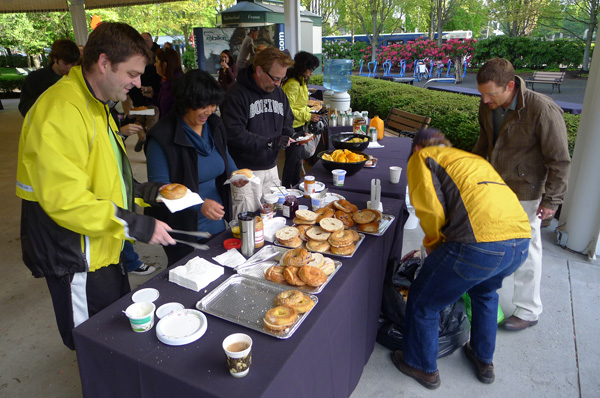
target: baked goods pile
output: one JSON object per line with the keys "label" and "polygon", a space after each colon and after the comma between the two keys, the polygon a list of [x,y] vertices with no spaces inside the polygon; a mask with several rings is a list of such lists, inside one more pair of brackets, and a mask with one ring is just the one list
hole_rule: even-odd
{"label": "baked goods pile", "polygon": [[288,251],[282,255],[279,264],[266,269],[264,275],[266,279],[277,283],[288,284],[294,286],[319,287],[327,281],[327,277],[335,271],[335,264],[333,260],[324,256],[319,253],[312,253],[303,248],[297,248]]}
{"label": "baked goods pile", "polygon": [[263,319],[264,324],[266,328],[276,332],[283,331],[290,328],[297,320],[299,315],[303,314],[311,310],[315,304],[313,300],[307,295],[297,290],[287,290],[277,295],[274,301],[274,307],[268,310]]}
{"label": "baked goods pile", "polygon": [[175,183],[171,183],[162,187],[159,191],[162,196],[166,199],[172,200],[179,199],[185,196],[188,190],[184,185],[179,184]]}

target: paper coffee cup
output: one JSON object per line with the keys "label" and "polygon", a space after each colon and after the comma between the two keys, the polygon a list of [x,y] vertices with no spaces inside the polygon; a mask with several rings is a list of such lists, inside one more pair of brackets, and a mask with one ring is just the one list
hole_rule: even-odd
{"label": "paper coffee cup", "polygon": [[394,184],[395,184],[399,183],[402,170],[402,167],[396,166],[392,166],[388,169],[390,169],[390,182]]}
{"label": "paper coffee cup", "polygon": [[131,305],[125,310],[125,313],[129,319],[131,327],[134,332],[141,333],[145,332],[149,330],[153,327],[154,323],[154,312],[156,307],[153,303],[145,302],[139,302]]}
{"label": "paper coffee cup", "polygon": [[241,333],[237,333],[229,336],[223,340],[222,346],[226,356],[226,361],[227,367],[231,375],[237,378],[243,377],[247,375],[252,361],[252,355],[251,351],[252,347],[252,339],[248,335]]}
{"label": "paper coffee cup", "polygon": [[336,169],[332,170],[333,181],[333,185],[336,186],[343,186],[344,184],[345,179],[346,171],[341,169]]}
{"label": "paper coffee cup", "polygon": [[311,202],[312,210],[315,211],[320,208],[322,207],[323,199],[320,193],[314,193],[312,194],[311,195]]}

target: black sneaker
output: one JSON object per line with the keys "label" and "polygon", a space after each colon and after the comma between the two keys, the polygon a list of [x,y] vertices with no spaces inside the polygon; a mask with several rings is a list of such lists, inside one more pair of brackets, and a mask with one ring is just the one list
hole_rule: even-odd
{"label": "black sneaker", "polygon": [[134,148],[135,153],[136,152],[138,152],[142,151],[145,141],[146,140],[139,139],[138,140]]}
{"label": "black sneaker", "polygon": [[144,276],[149,275],[155,272],[156,268],[152,266],[150,266],[144,263],[142,263],[136,270],[129,272],[136,275]]}
{"label": "black sneaker", "polygon": [[495,378],[494,368],[493,363],[487,364],[482,362],[477,359],[473,350],[470,345],[468,341],[464,347],[464,351],[467,358],[475,367],[477,378],[483,383],[490,384],[494,382]]}

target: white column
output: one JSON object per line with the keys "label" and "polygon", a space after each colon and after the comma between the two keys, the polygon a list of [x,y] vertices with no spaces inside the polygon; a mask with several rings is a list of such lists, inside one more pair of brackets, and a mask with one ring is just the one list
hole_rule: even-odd
{"label": "white column", "polygon": [[[600,57],[593,57],[591,66],[574,151],[569,180],[569,188],[561,211],[560,224],[559,241],[566,242],[566,246],[574,251],[584,253],[591,257],[595,257],[598,238],[600,233],[600,180],[597,175],[600,168],[600,114],[597,110],[597,105],[600,98]],[[596,45],[600,45],[600,36],[597,37]]]}
{"label": "white column", "polygon": [[300,12],[299,14],[300,6],[299,0],[284,0],[284,19],[286,42],[286,47],[290,52],[292,59],[300,49]]}
{"label": "white column", "polygon": [[85,0],[71,0],[70,11],[74,32],[75,40],[76,44],[81,45],[85,45],[87,41],[88,37],[87,20],[85,13]]}

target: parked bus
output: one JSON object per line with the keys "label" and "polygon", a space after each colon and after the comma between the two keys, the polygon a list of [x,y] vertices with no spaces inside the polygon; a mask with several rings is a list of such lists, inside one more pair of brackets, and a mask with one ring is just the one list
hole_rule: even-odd
{"label": "parked bus", "polygon": [[[386,34],[387,33],[380,34],[378,39],[381,43],[380,46],[387,46],[393,44],[404,44],[409,41],[413,41],[420,37],[423,38],[427,38],[427,33],[417,32],[410,33]],[[472,38],[472,31],[468,30],[464,31],[460,31],[448,31],[442,33],[442,40],[444,41],[450,39],[468,39]],[[345,41],[352,42],[352,35],[340,35],[338,36],[325,36],[322,38],[323,42],[330,41]],[[367,35],[362,34],[360,35],[354,35],[354,42],[363,42],[370,43]],[[437,39],[437,33],[435,33],[434,38]]]}

